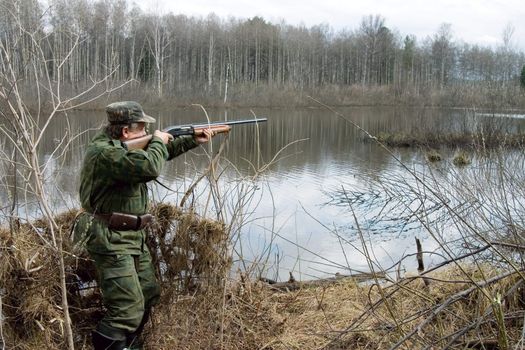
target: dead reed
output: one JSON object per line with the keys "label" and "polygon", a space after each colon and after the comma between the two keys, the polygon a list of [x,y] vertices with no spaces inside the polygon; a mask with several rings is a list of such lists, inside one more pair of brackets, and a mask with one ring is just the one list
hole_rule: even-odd
{"label": "dead reed", "polygon": [[[502,278],[498,271],[487,265],[482,267],[469,266],[444,268],[425,275],[429,283],[428,287],[419,276],[407,276],[398,281],[391,281],[382,286],[358,283],[351,278],[343,279],[328,285],[301,288],[287,292],[277,291],[260,282],[247,282],[240,278],[229,284],[225,291],[217,290],[204,294],[182,297],[155,313],[154,327],[148,337],[148,346],[153,349],[208,349],[212,348],[241,349],[385,349],[398,347],[416,349],[430,348],[463,349],[471,344],[479,344],[473,347],[491,347],[498,344],[497,335],[499,331],[494,306],[500,305],[506,327],[505,337],[512,344],[517,344],[521,337],[524,297],[521,289],[522,281],[518,275],[512,274]],[[476,283],[487,289],[491,295],[501,294],[502,303],[498,304],[479,288]],[[381,287],[387,294],[385,299],[379,291]]]}

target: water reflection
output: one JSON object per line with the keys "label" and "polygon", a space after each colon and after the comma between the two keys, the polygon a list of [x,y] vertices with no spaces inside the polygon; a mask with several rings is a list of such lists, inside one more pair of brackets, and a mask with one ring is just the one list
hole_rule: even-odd
{"label": "water reflection", "polygon": [[[372,247],[376,258],[382,265],[389,265],[407,251],[414,251],[414,236],[426,236],[415,216],[409,214],[422,204],[415,199],[407,196],[405,208],[390,208],[388,200],[395,196],[404,196],[411,186],[418,186],[412,176],[386,151],[373,142],[366,141],[366,135],[346,121],[325,110],[317,109],[288,110],[259,108],[254,110],[242,109],[228,110],[208,109],[212,121],[246,119],[255,116],[268,118],[268,122],[257,128],[253,125],[235,126],[227,138],[223,159],[218,170],[222,174],[218,183],[225,202],[210,204],[209,189],[205,182],[199,184],[191,198],[201,209],[215,205],[232,208],[238,203],[242,185],[253,190],[246,209],[250,223],[246,225],[236,243],[236,250],[245,261],[258,261],[260,269],[267,269],[272,279],[286,279],[292,269],[296,278],[305,278],[338,272],[348,273],[348,269],[368,270],[362,253],[360,238],[356,235],[358,223]],[[105,120],[104,112],[80,111],[54,119],[40,153],[42,161],[46,162],[45,175],[53,206],[60,209],[77,207],[78,176],[85,145]],[[405,108],[363,108],[340,109],[343,115],[375,135],[381,132],[459,132],[479,130],[496,130],[520,133],[525,128],[524,120],[485,116],[481,118],[462,110],[415,109]],[[220,136],[208,147],[200,148],[169,163],[159,181],[171,190],[152,184],[154,199],[179,203],[187,189],[209,164],[209,156],[216,153],[225,136]],[[205,122],[205,114],[198,107],[172,110],[147,111],[157,118],[158,126]],[[399,149],[393,151],[396,157],[410,168],[422,174],[427,167],[424,156],[419,150]],[[446,179],[454,170],[447,161],[434,166],[437,175]],[[255,170],[270,162],[278,154],[278,158],[254,183],[242,182],[255,175]],[[426,250],[435,249],[438,243],[430,239],[423,242]],[[5,208],[9,203],[8,194],[4,192],[0,196]],[[21,212],[30,213],[36,209],[28,202]],[[2,164],[7,183],[11,173],[6,165]],[[454,150],[442,150],[449,160]],[[64,135],[77,135],[63,144]],[[438,204],[427,202],[424,207],[432,208]]]}

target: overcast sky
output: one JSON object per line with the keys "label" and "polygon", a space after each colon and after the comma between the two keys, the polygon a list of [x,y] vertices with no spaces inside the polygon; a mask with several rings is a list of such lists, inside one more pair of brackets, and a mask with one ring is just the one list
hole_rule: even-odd
{"label": "overcast sky", "polygon": [[502,33],[509,22],[514,27],[513,42],[514,46],[525,52],[525,1],[521,0],[435,0],[431,1],[405,0],[248,0],[135,0],[144,11],[180,14],[191,16],[206,16],[213,12],[223,20],[231,16],[238,18],[250,18],[259,15],[268,21],[276,23],[282,20],[289,24],[297,25],[303,24],[309,27],[317,24],[326,23],[337,31],[345,28],[353,30],[358,28],[363,16],[379,14],[386,19],[386,26],[393,30],[397,30],[403,37],[408,34],[414,34],[421,40],[433,35],[442,23],[451,23],[454,40],[493,46],[502,44]]}

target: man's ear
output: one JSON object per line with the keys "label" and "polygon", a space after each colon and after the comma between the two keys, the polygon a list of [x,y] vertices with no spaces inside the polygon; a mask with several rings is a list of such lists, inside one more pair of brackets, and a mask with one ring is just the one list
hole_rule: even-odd
{"label": "man's ear", "polygon": [[127,139],[129,136],[129,128],[128,126],[124,126],[122,129],[122,138]]}

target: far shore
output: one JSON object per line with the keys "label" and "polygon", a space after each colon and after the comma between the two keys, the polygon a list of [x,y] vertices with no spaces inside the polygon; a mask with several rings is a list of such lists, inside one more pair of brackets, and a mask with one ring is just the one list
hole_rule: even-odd
{"label": "far shore", "polygon": [[[365,87],[357,85],[328,85],[313,89],[300,88],[292,86],[275,86],[247,84],[231,85],[225,100],[224,92],[219,87],[204,89],[193,87],[185,91],[167,91],[161,97],[150,87],[143,83],[131,82],[123,88],[102,98],[96,99],[92,102],[75,107],[75,103],[65,106],[80,110],[103,110],[106,105],[117,100],[134,100],[140,102],[146,109],[161,110],[168,108],[182,108],[197,104],[209,108],[326,108],[322,104],[335,108],[348,107],[400,107],[423,108],[454,108],[493,111],[525,111],[525,91],[514,85],[504,89],[491,89],[480,86],[457,86],[441,89],[427,89],[416,92],[409,89],[399,90],[389,86]],[[63,90],[73,95],[85,90],[83,86],[62,86]],[[45,102],[41,106],[29,105],[33,109],[50,107],[50,102]],[[35,96],[31,86],[22,93],[28,96]],[[94,97],[101,91],[92,91]],[[27,101],[36,101],[29,97]]]}

